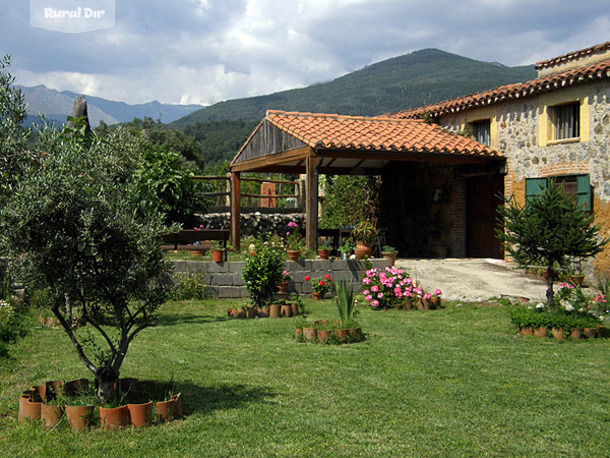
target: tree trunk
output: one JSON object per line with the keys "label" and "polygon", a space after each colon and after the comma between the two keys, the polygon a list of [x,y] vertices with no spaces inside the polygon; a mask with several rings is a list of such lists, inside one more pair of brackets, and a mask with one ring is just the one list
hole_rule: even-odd
{"label": "tree trunk", "polygon": [[554,294],[553,285],[555,278],[555,273],[553,269],[553,263],[547,267],[547,287],[546,294],[547,304],[551,311],[554,307]]}
{"label": "tree trunk", "polygon": [[118,387],[119,374],[109,370],[102,369],[98,369],[98,370],[95,376],[97,388],[96,394],[99,400],[104,404],[108,403],[109,400],[114,396],[117,385]]}

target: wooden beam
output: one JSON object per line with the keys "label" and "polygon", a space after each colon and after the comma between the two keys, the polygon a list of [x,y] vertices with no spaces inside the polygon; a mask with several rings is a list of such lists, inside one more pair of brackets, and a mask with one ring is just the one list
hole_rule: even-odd
{"label": "wooden beam", "polygon": [[241,230],[240,225],[240,208],[241,204],[240,199],[240,172],[231,172],[231,234],[232,244],[235,250],[240,250],[240,244]]}
{"label": "wooden beam", "polygon": [[303,147],[283,152],[246,160],[242,162],[238,162],[230,166],[231,171],[238,172],[244,172],[258,170],[262,167],[273,166],[306,158],[313,150],[309,147]]}
{"label": "wooden beam", "polygon": [[318,208],[318,172],[316,168],[317,163],[317,159],[313,154],[313,150],[312,150],[306,161],[306,245],[308,249],[313,250],[317,249]]}

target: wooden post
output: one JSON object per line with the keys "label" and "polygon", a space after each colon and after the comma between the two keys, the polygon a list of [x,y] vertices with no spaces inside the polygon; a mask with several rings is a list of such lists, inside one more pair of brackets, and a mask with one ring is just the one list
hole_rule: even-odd
{"label": "wooden post", "polygon": [[316,167],[317,163],[317,158],[310,153],[310,156],[307,157],[306,162],[306,246],[311,250],[315,250],[317,247],[318,221],[318,176]]}
{"label": "wooden post", "polygon": [[231,234],[232,244],[235,250],[240,250],[240,238],[241,234],[240,227],[240,172],[232,172],[231,175]]}

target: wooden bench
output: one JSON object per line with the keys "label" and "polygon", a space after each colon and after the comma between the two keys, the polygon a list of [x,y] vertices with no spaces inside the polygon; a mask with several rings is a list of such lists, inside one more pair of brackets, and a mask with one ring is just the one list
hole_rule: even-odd
{"label": "wooden bench", "polygon": [[224,258],[226,262],[228,260],[227,243],[230,238],[230,230],[222,229],[208,229],[192,230],[184,230],[174,233],[165,234],[162,238],[162,242],[165,244],[164,249],[172,250],[176,251],[181,250],[189,250],[193,248],[192,244],[196,242],[202,242],[207,240],[220,241],[224,249]]}

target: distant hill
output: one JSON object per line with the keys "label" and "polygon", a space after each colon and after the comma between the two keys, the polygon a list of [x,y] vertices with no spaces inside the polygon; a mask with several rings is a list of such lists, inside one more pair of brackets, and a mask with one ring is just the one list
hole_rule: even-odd
{"label": "distant hill", "polygon": [[[149,117],[155,120],[160,120],[164,123],[170,123],[202,108],[202,105],[174,105],[162,104],[156,101],[143,104],[130,105],[123,102],[110,101],[102,98],[85,95],[87,102],[90,121],[92,126],[98,126],[101,120],[110,125],[122,122],[129,122],[136,118],[142,119]],[[40,85],[33,87],[16,86],[23,91],[28,108],[28,122],[35,120],[39,113],[45,114],[46,119],[60,124],[66,122],[66,118],[71,114],[74,100],[79,94],[68,91],[60,92]]]}
{"label": "distant hill", "polygon": [[527,81],[536,77],[534,66],[508,67],[501,64],[478,61],[435,49],[426,49],[379,62],[345,75],[329,82],[267,95],[221,102],[194,112],[172,123],[171,127],[182,128],[197,123],[224,120],[240,120],[249,121],[262,119],[267,109],[332,113],[372,116],[429,104],[493,88],[505,84]]}

